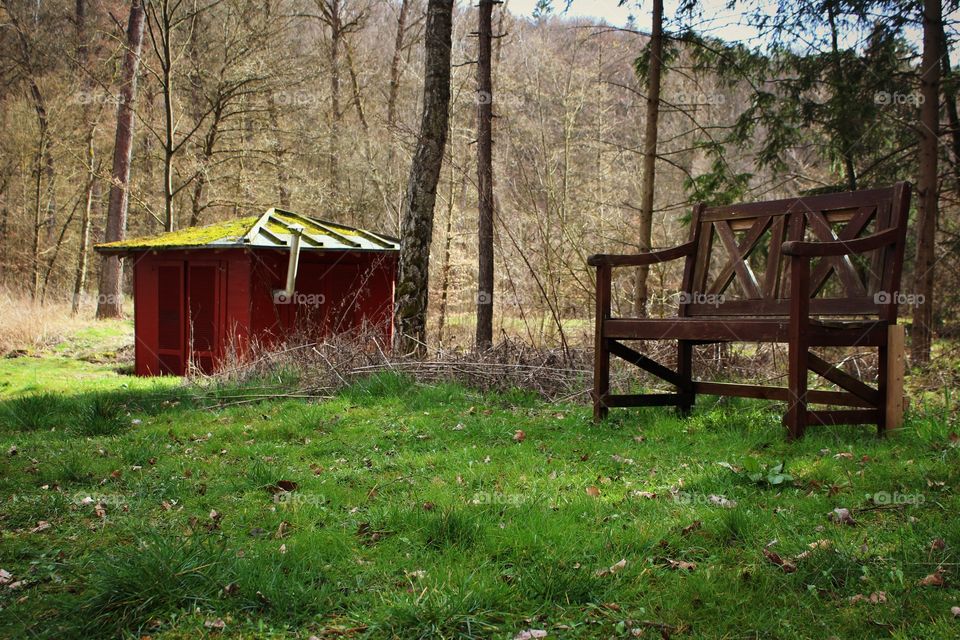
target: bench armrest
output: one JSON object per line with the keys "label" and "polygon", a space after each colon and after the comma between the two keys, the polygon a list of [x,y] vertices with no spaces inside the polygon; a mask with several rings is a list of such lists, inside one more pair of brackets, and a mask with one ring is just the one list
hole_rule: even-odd
{"label": "bench armrest", "polygon": [[877,249],[895,243],[899,237],[899,229],[891,228],[862,238],[850,240],[826,241],[821,242],[815,241],[811,242],[805,241],[787,241],[782,246],[782,253],[788,256],[821,257],[858,254]]}
{"label": "bench armrest", "polygon": [[591,255],[586,262],[591,266],[641,266],[664,262],[691,255],[695,252],[695,243],[691,241],[676,247],[637,254],[599,254]]}

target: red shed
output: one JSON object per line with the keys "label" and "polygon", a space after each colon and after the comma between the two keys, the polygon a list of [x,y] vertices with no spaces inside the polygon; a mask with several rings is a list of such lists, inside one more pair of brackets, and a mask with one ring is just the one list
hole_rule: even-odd
{"label": "red shed", "polygon": [[184,374],[191,365],[205,372],[214,370],[227,352],[244,353],[252,341],[269,346],[298,331],[316,338],[353,331],[375,331],[388,345],[392,334],[394,287],[400,243],[393,237],[271,208],[261,216],[237,219],[205,227],[190,228],[153,237],[98,245],[94,248],[101,254],[124,256],[133,264],[136,374],[141,375]]}

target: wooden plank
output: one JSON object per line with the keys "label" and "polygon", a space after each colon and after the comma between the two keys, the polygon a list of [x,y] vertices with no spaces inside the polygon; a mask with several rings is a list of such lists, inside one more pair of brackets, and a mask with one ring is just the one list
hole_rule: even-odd
{"label": "wooden plank", "polygon": [[[695,392],[709,395],[728,396],[779,401],[787,402],[789,389],[785,387],[766,386],[746,384],[712,382],[706,381],[696,381],[693,383]],[[807,390],[807,401],[811,404],[822,404],[871,408],[872,405],[848,392],[843,392],[827,390]]]}
{"label": "wooden plank", "polygon": [[679,388],[683,385],[680,377],[673,371],[650,358],[614,340],[608,340],[608,347],[610,354],[614,355],[636,366],[645,370]]}
{"label": "wooden plank", "polygon": [[667,393],[649,394],[615,395],[608,394],[602,397],[601,401],[604,407],[611,408],[626,407],[672,406],[681,404],[683,399],[681,394]]}
{"label": "wooden plank", "polygon": [[[834,259],[823,259],[811,273],[811,296],[815,296],[822,288],[828,279],[831,270],[836,270],[843,281],[847,296],[857,295],[862,296],[866,295],[866,291],[863,287],[849,257],[845,257],[846,261],[843,273],[841,272],[841,264]],[[825,219],[817,227],[817,233],[821,240],[841,240],[846,241],[856,239],[878,210],[875,206],[860,207],[856,216],[841,230],[840,234],[835,237]],[[845,272],[847,279],[852,278],[857,281],[853,289],[848,285],[847,280],[843,280]],[[845,270],[849,268],[849,273]]]}
{"label": "wooden plank", "polygon": [[784,240],[785,226],[785,216],[777,216],[774,221],[771,228],[770,242],[762,292],[765,299],[773,299],[778,295],[781,269],[781,248]]}
{"label": "wooden plank", "polygon": [[877,408],[882,400],[879,390],[872,388],[861,381],[834,366],[812,353],[808,353],[809,368],[820,376],[868,402],[871,407]]}
{"label": "wooden plank", "polygon": [[704,214],[704,221],[727,220],[745,217],[757,217],[763,215],[780,215],[796,212],[838,210],[849,209],[869,204],[892,200],[894,188],[887,187],[876,189],[826,194],[750,203],[740,203],[707,208]]}
{"label": "wooden plank", "polygon": [[905,403],[904,392],[905,350],[905,329],[903,325],[890,325],[888,329],[888,341],[886,351],[886,371],[885,430],[901,428],[903,424],[904,408]]}
{"label": "wooden plank", "polygon": [[876,409],[856,409],[854,410],[830,410],[808,411],[806,413],[807,424],[831,426],[838,425],[871,424],[875,424],[878,420],[880,416],[880,410]]}
{"label": "wooden plank", "polygon": [[[752,299],[761,299],[761,295],[757,279],[741,254],[733,232],[728,224],[724,221],[718,221],[714,226],[729,255],[733,267],[737,274],[737,281],[745,296]],[[720,293],[714,291],[711,286],[711,293]]]}
{"label": "wooden plank", "polygon": [[[714,280],[706,293],[716,295],[722,293],[730,282],[737,271],[737,264],[743,264],[743,258],[750,253],[764,233],[770,223],[771,217],[757,219],[753,222],[748,233],[737,246],[735,254],[731,254],[725,239],[724,243],[729,253],[728,261]],[[716,223],[726,226],[726,222]]]}

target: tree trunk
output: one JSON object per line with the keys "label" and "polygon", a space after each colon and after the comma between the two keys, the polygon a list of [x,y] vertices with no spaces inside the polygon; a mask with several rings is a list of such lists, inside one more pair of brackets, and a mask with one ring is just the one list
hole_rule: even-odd
{"label": "tree trunk", "polygon": [[401,0],[397,24],[394,52],[390,68],[390,76],[387,109],[387,129],[392,131],[396,121],[396,105],[399,90],[401,71],[400,67],[406,26],[406,22],[409,5],[408,0]]}
{"label": "tree trunk", "polygon": [[943,97],[947,119],[951,136],[950,140],[953,158],[953,171],[955,183],[955,189],[960,190],[960,115],[958,109],[956,96],[958,87],[951,73],[951,67],[943,21],[941,21],[939,35],[944,54],[942,58],[942,76],[943,80],[941,90]]}
{"label": "tree trunk", "polygon": [[942,16],[940,0],[923,0],[923,49],[920,82],[922,96],[919,153],[917,246],[916,253],[914,281],[915,294],[922,303],[915,306],[913,312],[911,354],[914,363],[929,362],[931,346],[934,296],[935,247],[938,212],[938,152],[940,61],[943,49],[940,35],[942,31]]}
{"label": "tree trunk", "polygon": [[492,10],[496,0],[480,0],[478,15],[477,119],[477,166],[479,199],[478,204],[478,277],[476,307],[476,345],[478,349],[489,349],[492,345],[493,323],[494,269],[493,234],[494,218],[492,152],[492,107],[493,97],[491,59],[492,51]]}
{"label": "tree trunk", "polygon": [[328,141],[329,147],[329,161],[330,181],[332,192],[336,194],[339,190],[339,133],[341,116],[340,95],[341,80],[340,75],[340,50],[343,32],[342,28],[340,0],[333,0],[329,5],[329,24],[331,31],[330,60],[331,118],[331,124]]}
{"label": "tree trunk", "polygon": [[[647,78],[646,121],[644,140],[638,246],[641,252],[647,252],[651,249],[657,143],[663,40],[663,0],[653,0],[651,38],[649,44],[649,61]],[[634,295],[634,316],[645,317],[647,313],[648,291],[647,284],[648,266],[637,267]]]}
{"label": "tree trunk", "polygon": [[[96,127],[89,99],[84,104],[83,113],[84,125],[87,129],[85,166],[87,179],[80,229],[71,311],[74,315],[78,313],[86,281],[88,260],[90,223],[97,201],[97,180],[95,168],[95,154],[94,139]],[[76,0],[75,18],[77,42],[77,68],[81,78],[81,86],[85,92],[92,92],[93,84],[89,75],[89,50],[86,26],[86,0]]]}
{"label": "tree trunk", "polygon": [[[106,227],[105,242],[121,241],[125,236],[133,136],[134,113],[133,104],[136,94],[138,69],[143,36],[144,10],[140,0],[132,0],[127,29],[127,40],[122,72],[122,82],[120,88],[112,172]],[[121,278],[122,274],[122,265],[118,257],[108,256],[103,259],[99,283],[98,295],[97,318],[113,318],[122,316]]]}
{"label": "tree trunk", "polygon": [[402,209],[400,273],[396,291],[397,300],[396,317],[396,346],[402,352],[424,354],[426,350],[426,317],[429,294],[429,261],[433,227],[433,217],[437,186],[447,137],[450,94],[452,22],[453,0],[429,0],[425,36],[425,58],[422,118],[417,145],[412,162]]}

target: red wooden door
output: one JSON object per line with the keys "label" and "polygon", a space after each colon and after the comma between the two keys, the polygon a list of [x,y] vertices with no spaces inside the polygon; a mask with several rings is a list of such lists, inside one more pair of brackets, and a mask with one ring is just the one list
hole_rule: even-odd
{"label": "red wooden door", "polygon": [[184,330],[183,315],[184,285],[183,263],[161,263],[157,268],[158,326],[158,335],[157,350],[159,373],[163,375],[183,375],[185,363],[184,352]]}
{"label": "red wooden door", "polygon": [[218,263],[189,263],[187,275],[187,304],[188,314],[186,328],[190,337],[189,344],[189,362],[204,373],[212,372],[219,353],[220,323],[220,269]]}

